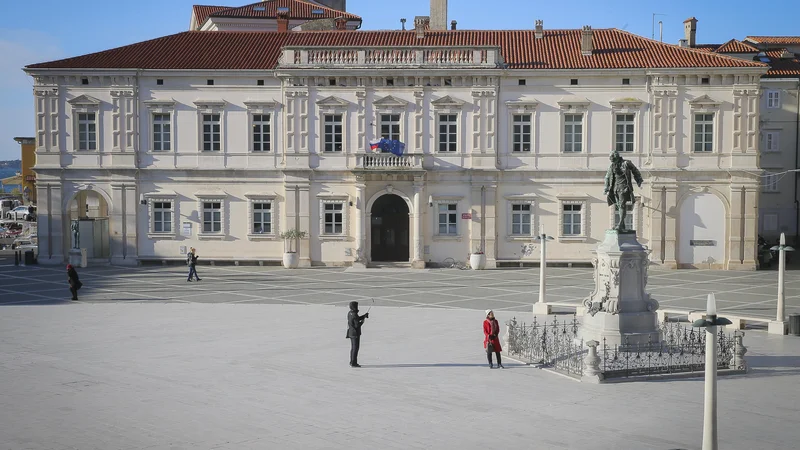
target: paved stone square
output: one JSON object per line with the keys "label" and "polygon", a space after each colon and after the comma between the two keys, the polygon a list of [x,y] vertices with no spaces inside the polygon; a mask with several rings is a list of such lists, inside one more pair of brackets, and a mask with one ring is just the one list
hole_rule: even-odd
{"label": "paved stone square", "polygon": [[[373,298],[377,305],[418,308],[429,307],[448,309],[494,309],[498,311],[529,312],[538,295],[538,268],[477,271],[450,269],[413,270],[409,269],[367,269],[321,268],[289,270],[276,267],[238,266],[198,266],[201,282],[186,283],[186,268],[182,266],[146,266],[132,268],[97,266],[78,270],[84,285],[80,293],[80,302],[150,302],[307,304],[344,305],[353,300],[370,303]],[[777,271],[662,270],[651,267],[647,291],[665,308],[689,311],[704,310],[707,293],[715,292],[720,311],[740,316],[774,318],[777,299]],[[69,296],[64,267],[46,266],[18,267],[0,264],[0,304],[55,304],[67,301]],[[578,304],[594,289],[590,268],[548,268],[547,297],[549,302]],[[787,271],[786,283],[787,313],[800,313],[800,270]]]}
{"label": "paved stone square", "polygon": [[[699,449],[702,437],[703,381],[698,379],[599,385],[590,385],[505,359],[506,370],[488,370],[482,348],[481,313],[463,309],[374,307],[364,327],[360,370],[347,367],[349,343],[344,337],[346,307],[299,305],[98,302],[81,304],[1,306],[0,319],[0,450],[51,450],[168,449],[172,450],[355,449],[475,449],[498,448],[553,449]],[[719,431],[721,449],[793,449],[800,440],[796,395],[800,369],[800,339],[747,331],[748,361],[754,369],[747,375],[719,379]],[[513,313],[499,312],[501,322]]]}

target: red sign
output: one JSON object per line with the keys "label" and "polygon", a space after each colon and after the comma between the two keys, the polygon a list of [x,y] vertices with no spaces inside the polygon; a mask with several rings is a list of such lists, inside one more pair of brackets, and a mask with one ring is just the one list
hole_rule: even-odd
{"label": "red sign", "polygon": [[462,219],[469,220],[467,219],[472,219],[472,217],[471,213],[462,213]]}
{"label": "red sign", "polygon": [[36,180],[35,175],[27,175],[26,177],[26,181],[32,182]]}

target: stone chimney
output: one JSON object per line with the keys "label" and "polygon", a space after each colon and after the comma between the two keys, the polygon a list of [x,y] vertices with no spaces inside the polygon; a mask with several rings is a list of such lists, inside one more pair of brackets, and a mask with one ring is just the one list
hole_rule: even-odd
{"label": "stone chimney", "polygon": [[591,26],[585,24],[581,31],[581,54],[584,56],[591,56],[593,51],[593,32]]}
{"label": "stone chimney", "polygon": [[289,18],[288,12],[278,12],[277,17],[277,32],[288,32]]}
{"label": "stone chimney", "polygon": [[690,17],[690,18],[684,21],[685,41],[686,39],[688,47],[693,48],[696,46],[696,34],[697,24],[698,20],[694,17]]}
{"label": "stone chimney", "polygon": [[430,5],[430,30],[447,30],[447,0],[431,0]]}
{"label": "stone chimney", "polygon": [[426,30],[428,30],[430,26],[430,16],[416,16],[414,20],[414,28],[416,32],[416,38],[420,39],[424,38]]}
{"label": "stone chimney", "polygon": [[343,18],[344,17],[340,17],[335,19],[335,26],[337,30],[346,30],[347,28],[347,19]]}
{"label": "stone chimney", "polygon": [[335,10],[342,11],[346,11],[346,0],[316,0],[316,2],[322,5]]}
{"label": "stone chimney", "polygon": [[542,39],[543,37],[543,20],[536,20],[535,23],[535,39]]}
{"label": "stone chimney", "polygon": [[451,30],[456,30],[457,28],[457,22],[456,20],[452,20],[451,23]]}

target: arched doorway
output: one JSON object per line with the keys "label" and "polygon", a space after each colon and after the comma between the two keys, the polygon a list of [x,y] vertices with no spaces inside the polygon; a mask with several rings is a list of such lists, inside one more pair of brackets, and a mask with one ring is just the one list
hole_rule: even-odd
{"label": "arched doorway", "polygon": [[409,262],[409,210],[406,201],[398,195],[392,194],[385,194],[378,198],[374,203],[371,210],[371,260],[377,262]]}
{"label": "arched doorway", "polygon": [[681,204],[679,212],[679,229],[678,264],[686,266],[718,265],[725,263],[726,243],[726,212],[725,205],[720,198],[711,193],[694,193],[687,196]]}
{"label": "arched doorway", "polygon": [[93,190],[84,190],[78,192],[68,203],[65,225],[67,229],[65,242],[68,250],[75,247],[75,232],[72,224],[78,224],[78,248],[86,249],[88,259],[101,260],[106,260],[110,258],[109,214],[109,205],[103,195]]}

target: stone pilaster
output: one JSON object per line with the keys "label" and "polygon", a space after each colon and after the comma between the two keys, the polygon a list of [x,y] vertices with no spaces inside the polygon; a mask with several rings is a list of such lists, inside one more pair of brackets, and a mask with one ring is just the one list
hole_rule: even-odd
{"label": "stone pilaster", "polygon": [[424,190],[423,180],[415,179],[413,187],[413,197],[412,232],[413,236],[412,257],[412,268],[425,268],[425,264],[423,252],[424,242],[422,228],[422,219],[423,215],[422,208],[422,198]]}
{"label": "stone pilaster", "polygon": [[664,201],[663,209],[666,214],[664,232],[664,256],[663,265],[667,268],[677,268],[677,261],[676,257],[677,249],[678,221],[679,210],[678,209],[678,186],[666,186],[664,189]]}
{"label": "stone pilaster", "polygon": [[355,260],[353,264],[354,267],[366,267],[366,237],[364,219],[364,214],[366,206],[365,193],[366,187],[363,176],[356,176],[356,188],[357,192],[355,214],[355,237],[356,243]]}
{"label": "stone pilaster", "polygon": [[741,267],[744,259],[744,244],[743,240],[745,208],[745,187],[739,184],[732,184],[730,187],[730,203],[731,207],[730,211],[728,257],[727,268],[731,269]]}
{"label": "stone pilaster", "polygon": [[64,230],[62,199],[62,188],[60,183],[50,183],[38,182],[37,187],[38,205],[38,220],[39,254],[38,261],[42,264],[60,264],[64,262],[68,243],[63,242]]}

